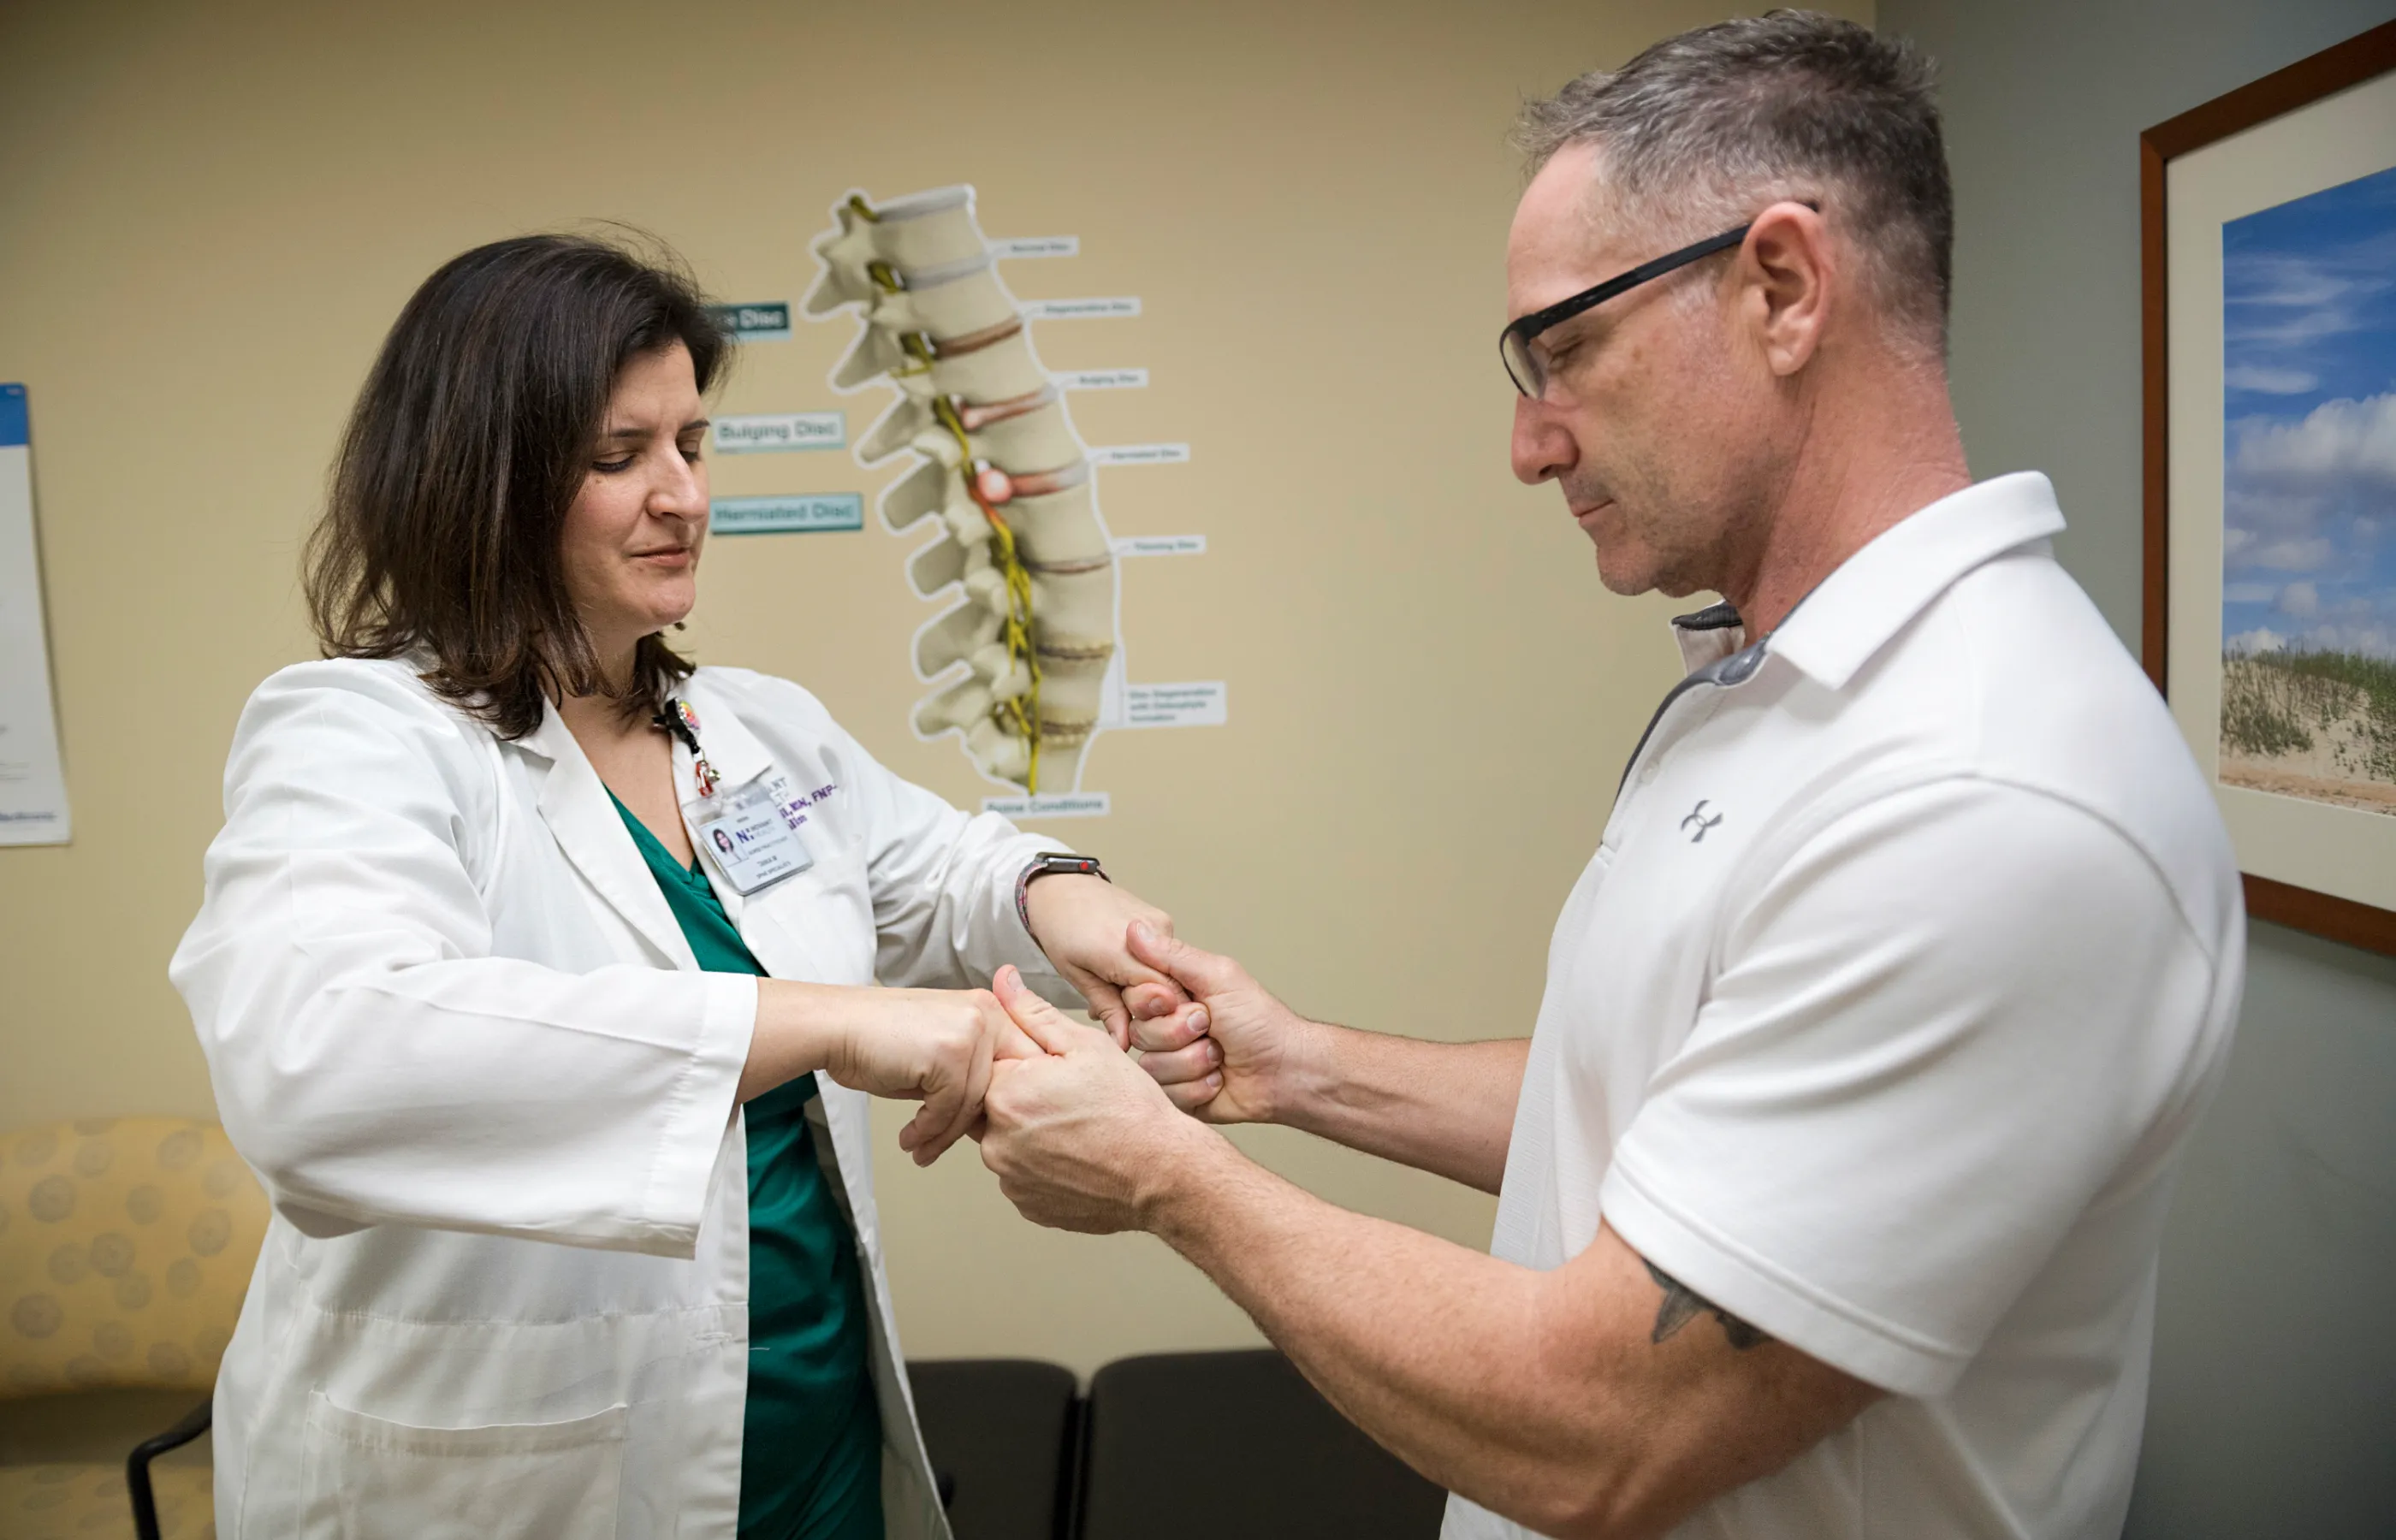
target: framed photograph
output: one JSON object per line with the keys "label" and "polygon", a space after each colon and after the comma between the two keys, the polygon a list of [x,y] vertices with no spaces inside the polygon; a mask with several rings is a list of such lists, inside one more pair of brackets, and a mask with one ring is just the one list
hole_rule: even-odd
{"label": "framed photograph", "polygon": [[2211,779],[2239,858],[2251,914],[2362,947],[2396,954],[2396,22],[2388,23],[2174,118],[2141,135],[2145,470],[2144,663]]}

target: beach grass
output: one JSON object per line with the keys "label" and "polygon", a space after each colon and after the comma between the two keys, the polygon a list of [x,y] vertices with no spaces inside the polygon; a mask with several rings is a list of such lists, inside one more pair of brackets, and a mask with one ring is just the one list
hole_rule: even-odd
{"label": "beach grass", "polygon": [[2396,661],[2357,653],[2323,650],[2293,650],[2254,654],[2226,653],[2223,658],[2221,739],[2226,750],[2263,759],[2308,752],[2320,738],[2331,744],[2337,770],[2353,778],[2396,783]]}

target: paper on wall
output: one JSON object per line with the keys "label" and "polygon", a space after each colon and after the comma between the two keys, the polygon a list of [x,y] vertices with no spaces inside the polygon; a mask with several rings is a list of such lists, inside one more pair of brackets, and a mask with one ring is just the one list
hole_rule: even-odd
{"label": "paper on wall", "polygon": [[27,397],[22,384],[0,384],[0,846],[67,843],[71,830],[50,678],[33,515]]}

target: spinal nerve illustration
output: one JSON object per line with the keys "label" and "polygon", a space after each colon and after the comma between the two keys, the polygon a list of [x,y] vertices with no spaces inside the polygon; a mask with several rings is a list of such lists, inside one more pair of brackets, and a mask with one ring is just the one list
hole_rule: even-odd
{"label": "spinal nerve illustration", "polygon": [[965,598],[921,628],[913,642],[917,675],[942,686],[915,705],[914,727],[926,737],[955,730],[982,773],[1034,793],[1074,790],[1085,747],[1099,726],[1103,683],[1116,646],[1117,582],[1111,543],[1096,505],[1086,449],[1070,422],[1060,391],[1035,356],[1018,305],[998,279],[992,252],[974,218],[972,189],[953,186],[876,204],[857,193],[836,207],[837,227],[813,243],[823,272],[802,305],[810,316],[858,306],[862,323],[857,343],[832,372],[832,384],[845,392],[885,378],[899,397],[858,444],[857,458],[868,466],[912,449],[921,462],[885,491],[880,504],[885,526],[898,533],[937,515],[945,533],[909,560],[911,583],[926,599],[960,585]]}

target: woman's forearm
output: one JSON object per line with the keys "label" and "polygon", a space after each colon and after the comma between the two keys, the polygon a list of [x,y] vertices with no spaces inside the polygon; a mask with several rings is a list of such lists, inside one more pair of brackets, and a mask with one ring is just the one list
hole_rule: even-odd
{"label": "woman's forearm", "polygon": [[738,1092],[744,1102],[805,1073],[822,1070],[842,1086],[883,1097],[919,1101],[922,1107],[900,1133],[900,1147],[926,1164],[978,1124],[993,1062],[1000,1057],[1035,1056],[1039,1052],[985,989],[900,989],[760,979],[755,1027]]}
{"label": "woman's forearm", "polygon": [[758,980],[756,1016],[749,1054],[738,1085],[737,1097],[743,1104],[802,1076],[830,1066],[849,996],[859,992],[853,989],[763,977]]}

